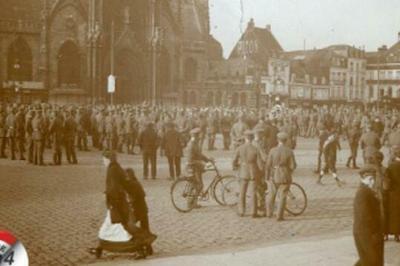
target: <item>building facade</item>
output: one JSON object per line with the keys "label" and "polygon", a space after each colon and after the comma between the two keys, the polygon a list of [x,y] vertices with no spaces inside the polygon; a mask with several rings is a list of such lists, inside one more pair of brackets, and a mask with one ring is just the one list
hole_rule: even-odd
{"label": "building facade", "polygon": [[392,104],[400,104],[400,32],[398,37],[399,41],[389,48],[385,46],[380,47],[377,52],[371,52],[367,53],[367,86],[366,93],[371,104],[381,104],[385,105]]}
{"label": "building facade", "polygon": [[0,92],[2,99],[11,100],[15,98],[23,102],[30,102],[36,100],[63,103],[109,102],[110,96],[107,92],[107,76],[113,74],[116,78],[116,88],[113,98],[115,103],[137,103],[145,101],[160,102],[164,101],[172,103],[181,101],[185,86],[201,87],[208,64],[208,49],[216,43],[209,33],[208,0],[173,0],[169,1],[153,0],[29,0],[0,0],[1,9],[0,30]]}

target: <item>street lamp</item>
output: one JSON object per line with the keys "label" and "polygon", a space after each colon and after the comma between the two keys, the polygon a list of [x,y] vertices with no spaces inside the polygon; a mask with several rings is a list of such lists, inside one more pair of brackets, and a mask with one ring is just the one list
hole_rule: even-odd
{"label": "street lamp", "polygon": [[14,70],[14,87],[15,93],[17,100],[17,102],[20,102],[20,90],[18,82],[19,82],[19,72],[21,68],[21,66],[18,60],[16,60],[13,66]]}

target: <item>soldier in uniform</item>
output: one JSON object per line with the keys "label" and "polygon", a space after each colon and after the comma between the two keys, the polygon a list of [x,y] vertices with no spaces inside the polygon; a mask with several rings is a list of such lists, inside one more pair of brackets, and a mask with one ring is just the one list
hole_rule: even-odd
{"label": "soldier in uniform", "polygon": [[363,153],[364,163],[366,163],[368,157],[372,156],[375,152],[380,150],[381,146],[380,138],[378,134],[372,130],[372,126],[370,123],[367,127],[367,132],[363,133],[360,139],[361,148],[363,149]]}
{"label": "soldier in uniform", "polygon": [[6,127],[7,131],[6,136],[7,137],[10,149],[11,156],[11,160],[15,160],[16,159],[15,155],[16,149],[16,112],[15,108],[12,108],[6,118]]}
{"label": "soldier in uniform", "polygon": [[45,124],[43,117],[43,111],[40,109],[38,109],[34,118],[33,118],[31,123],[32,127],[32,131],[33,149],[33,162],[35,165],[39,165],[44,166],[43,157],[44,136],[43,135]]}
{"label": "soldier in uniform", "polygon": [[359,143],[359,141],[361,137],[361,132],[362,134],[358,121],[355,121],[351,127],[348,131],[347,137],[351,153],[351,154],[347,161],[346,165],[349,169],[350,168],[350,164],[352,161],[352,165],[353,169],[359,169],[356,162]]}
{"label": "soldier in uniform", "polygon": [[77,164],[77,158],[75,150],[74,141],[76,136],[77,128],[77,124],[75,120],[72,116],[70,111],[66,111],[65,113],[64,130],[64,141],[67,159],[70,164]]}
{"label": "soldier in uniform", "polygon": [[249,186],[250,188],[249,194],[250,192],[252,211],[252,217],[255,218],[259,217],[258,214],[257,189],[257,184],[259,184],[261,178],[260,171],[258,166],[259,158],[259,151],[252,143],[254,136],[252,131],[246,130],[244,133],[245,139],[245,143],[239,146],[236,151],[233,161],[233,168],[239,170],[239,182],[240,190],[239,195],[238,214],[241,218],[245,215],[246,201],[246,195]]}
{"label": "soldier in uniform", "polygon": [[[201,150],[199,146],[199,140],[200,128],[195,128],[190,131],[191,138],[187,146],[187,167],[192,170],[196,181],[197,181],[197,190],[201,193],[203,189],[203,185],[202,174],[204,170],[204,162],[209,162],[214,160],[209,158],[202,154]],[[191,202],[196,208],[201,206],[197,202],[197,197]]]}
{"label": "soldier in uniform", "polygon": [[144,179],[148,179],[149,171],[149,162],[151,166],[151,175],[152,179],[156,179],[157,171],[157,151],[159,144],[159,139],[157,134],[154,128],[154,124],[152,122],[148,122],[145,130],[141,132],[138,139],[138,143],[140,147],[142,152],[143,166],[143,171]]}
{"label": "soldier in uniform", "polygon": [[19,157],[20,160],[25,160],[24,154],[25,150],[25,116],[24,109],[22,106],[17,113],[16,118],[16,133],[17,147],[19,151],[20,156]]}
{"label": "soldier in uniform", "polygon": [[61,115],[57,112],[53,111],[50,123],[49,133],[51,134],[52,138],[53,157],[53,161],[54,165],[61,165],[62,161],[62,153],[63,135],[64,127],[63,129],[64,122]]}
{"label": "soldier in uniform", "polygon": [[279,204],[277,210],[277,220],[282,222],[285,208],[286,204],[286,200],[289,189],[292,182],[292,174],[296,167],[296,163],[293,150],[286,146],[286,141],[288,140],[288,136],[285,132],[280,132],[277,137],[279,142],[278,146],[272,149],[271,150],[268,156],[266,167],[266,175],[268,184],[269,192],[267,196],[267,217],[272,218],[275,203],[275,199],[278,194],[279,196]]}

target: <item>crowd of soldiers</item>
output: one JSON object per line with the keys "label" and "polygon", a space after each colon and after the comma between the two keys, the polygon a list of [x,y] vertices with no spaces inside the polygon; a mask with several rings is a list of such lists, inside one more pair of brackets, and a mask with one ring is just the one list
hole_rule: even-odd
{"label": "crowd of soldiers", "polygon": [[[359,109],[346,107],[320,108],[307,109],[303,108],[292,109],[279,107],[272,110],[244,108],[186,108],[139,105],[95,106],[59,106],[47,104],[33,104],[28,106],[13,104],[0,106],[0,158],[7,158],[25,160],[26,155],[29,163],[45,166],[43,156],[45,148],[53,149],[52,164],[59,165],[62,161],[63,147],[68,163],[74,164],[78,163],[75,148],[84,151],[88,150],[89,144],[100,150],[107,149],[130,154],[139,153],[135,147],[139,146],[150,164],[155,164],[158,147],[161,154],[171,153],[172,164],[182,156],[182,150],[173,148],[170,142],[177,141],[177,134],[182,147],[186,145],[190,138],[190,130],[199,127],[199,145],[201,149],[205,145],[209,151],[216,149],[216,133],[222,134],[224,150],[234,149],[238,147],[246,129],[266,126],[265,141],[266,150],[270,149],[277,143],[276,136],[279,131],[288,133],[288,145],[294,150],[297,137],[320,137],[320,159],[323,154],[323,144],[332,133],[327,129],[334,129],[335,135],[348,139],[352,152],[347,165],[357,168],[356,159],[360,138],[363,151],[373,142],[369,137],[360,137],[364,132],[373,131],[379,136],[379,144],[393,142],[388,136],[398,128],[400,119],[397,111],[383,112],[375,111],[363,112]],[[318,163],[317,171],[321,172],[321,163]],[[174,133],[166,134],[174,128]],[[153,171],[153,178],[157,174]],[[140,134],[146,131],[149,134]]]}

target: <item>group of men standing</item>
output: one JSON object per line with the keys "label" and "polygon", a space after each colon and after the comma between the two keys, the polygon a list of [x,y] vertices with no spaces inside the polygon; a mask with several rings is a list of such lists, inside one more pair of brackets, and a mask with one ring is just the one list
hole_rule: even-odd
{"label": "group of men standing", "polygon": [[[295,157],[292,149],[293,147],[291,131],[285,132],[283,127],[280,132],[274,123],[266,118],[266,122],[261,118],[254,128],[251,130],[242,125],[241,117],[239,121],[233,126],[232,130],[238,142],[233,161],[233,169],[238,170],[239,185],[240,187],[239,195],[238,214],[241,218],[245,215],[246,203],[246,196],[248,189],[250,195],[252,206],[251,214],[253,218],[262,217],[272,217],[274,212],[275,200],[278,194],[279,200],[280,198],[276,216],[278,221],[282,221],[286,203],[286,199],[292,180],[292,174],[296,167]],[[267,198],[267,206],[265,206],[265,192],[268,186],[269,192]],[[240,140],[240,129],[242,129],[242,136]]]}

